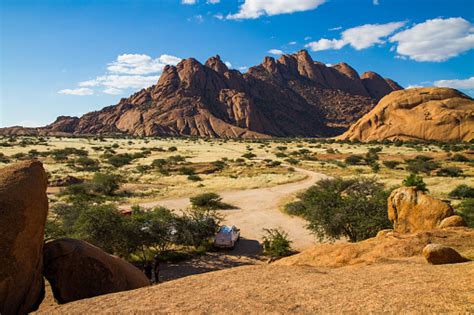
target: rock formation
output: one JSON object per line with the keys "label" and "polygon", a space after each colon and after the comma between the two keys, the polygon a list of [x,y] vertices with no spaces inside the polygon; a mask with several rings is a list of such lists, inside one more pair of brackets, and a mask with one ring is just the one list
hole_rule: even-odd
{"label": "rock formation", "polygon": [[427,244],[423,249],[422,253],[426,260],[431,264],[436,264],[434,265],[442,264],[446,264],[459,263],[468,261],[469,260],[460,255],[457,251],[450,247],[438,244]]}
{"label": "rock formation", "polygon": [[[351,126],[349,130],[336,139],[343,140],[360,141],[403,140],[458,141],[471,141],[474,137],[474,100],[460,92],[456,90],[447,88],[417,88],[393,92],[383,98],[376,107]],[[379,83],[370,83],[371,91],[378,91]],[[375,96],[382,94],[371,94]],[[376,82],[380,82],[379,78]]]}
{"label": "rock formation", "polygon": [[44,275],[50,283],[54,296],[59,303],[65,303],[108,293],[130,290],[150,285],[149,281],[141,271],[129,263],[117,257],[107,254],[100,249],[84,241],[72,239],[60,239],[47,243],[44,247]]}
{"label": "rock formation", "polygon": [[251,68],[245,74],[229,69],[221,60],[219,56],[209,58],[204,65],[192,58],[182,60],[177,66],[166,66],[157,84],[138,92],[127,98],[122,99],[117,105],[106,107],[99,111],[88,113],[79,118],[63,116],[58,118],[54,123],[42,128],[4,128],[0,134],[128,134],[138,136],[149,136],[162,135],[171,136],[182,135],[216,137],[241,137],[252,138],[274,136],[333,136],[339,134],[351,124],[373,108],[378,100],[385,95],[402,88],[392,80],[385,79],[372,72],[365,73],[360,77],[354,69],[344,63],[329,67],[322,63],[313,61],[307,51],[303,50],[293,55],[284,55],[277,60],[267,56],[261,64]]}
{"label": "rock formation", "polygon": [[460,227],[453,229],[439,229],[428,231],[422,231],[411,233],[388,232],[382,233],[376,237],[353,243],[342,242],[333,244],[319,244],[299,254],[284,258],[273,263],[279,265],[329,267],[343,267],[348,265],[381,263],[383,262],[400,260],[413,257],[419,257],[426,245],[434,243],[449,247],[455,247],[460,253],[470,254],[474,245],[474,230]]}
{"label": "rock formation", "polygon": [[[454,212],[453,208],[446,203],[430,196],[419,190],[415,187],[402,187],[392,191],[388,199],[388,216],[393,225],[395,231],[402,233],[408,233],[423,230],[428,230],[443,227],[455,226],[460,226],[456,219],[449,219],[453,222],[442,221],[453,216]],[[440,223],[444,222],[443,226]]]}
{"label": "rock formation", "polygon": [[25,314],[36,309],[43,299],[44,293],[44,285],[42,273],[43,261],[43,248],[44,230],[48,209],[48,202],[46,194],[47,178],[41,162],[37,161],[25,161],[0,169],[0,229],[2,237],[0,244],[0,314]]}

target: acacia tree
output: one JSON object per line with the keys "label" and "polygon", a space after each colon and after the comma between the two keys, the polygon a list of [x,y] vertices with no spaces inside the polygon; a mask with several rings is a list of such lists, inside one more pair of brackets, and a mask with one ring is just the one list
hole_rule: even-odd
{"label": "acacia tree", "polygon": [[309,221],[308,227],[315,235],[321,239],[327,238],[334,240],[342,237],[346,237],[352,242],[358,241],[375,236],[379,230],[390,227],[386,208],[389,191],[385,190],[383,184],[378,183],[375,179],[360,178],[350,179],[335,178],[320,181],[299,196],[300,200],[294,203],[287,205],[287,209],[292,210],[305,218]]}

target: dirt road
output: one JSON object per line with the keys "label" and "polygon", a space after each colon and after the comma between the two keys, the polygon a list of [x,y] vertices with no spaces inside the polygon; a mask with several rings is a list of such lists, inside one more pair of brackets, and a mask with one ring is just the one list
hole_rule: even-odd
{"label": "dirt road", "polygon": [[[286,231],[293,242],[292,247],[298,250],[303,250],[315,243],[316,239],[305,227],[306,222],[302,219],[298,217],[292,217],[280,211],[278,207],[281,199],[309,187],[319,180],[327,177],[326,175],[302,169],[296,168],[296,171],[304,173],[308,176],[302,181],[280,185],[275,187],[233,191],[216,192],[223,198],[223,202],[233,205],[236,209],[219,211],[224,217],[224,224],[235,225],[241,229],[241,237],[247,240],[257,241],[261,240],[264,228],[275,228],[279,227]],[[145,203],[139,205],[146,208],[151,208],[157,206],[163,206],[173,209],[182,209],[189,206],[189,198],[178,198]],[[122,209],[129,209],[132,205],[126,205],[119,207]],[[241,250],[246,251],[242,248],[236,248]]]}

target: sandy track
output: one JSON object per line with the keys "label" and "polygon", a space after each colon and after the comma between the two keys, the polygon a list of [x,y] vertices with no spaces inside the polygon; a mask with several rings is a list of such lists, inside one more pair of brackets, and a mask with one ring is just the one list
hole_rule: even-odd
{"label": "sandy track", "polygon": [[[260,241],[263,233],[263,228],[275,228],[279,227],[286,231],[293,242],[292,245],[294,249],[301,250],[306,249],[316,242],[316,238],[305,228],[306,221],[298,217],[293,217],[283,213],[279,209],[279,203],[281,199],[311,186],[316,182],[327,177],[326,175],[307,170],[296,168],[295,170],[308,176],[305,179],[297,182],[285,184],[267,188],[232,191],[217,192],[223,197],[223,202],[228,203],[236,207],[237,209],[219,211],[224,215],[223,223],[228,224],[235,225],[241,229],[241,236],[248,240],[256,240]],[[185,198],[167,199],[159,201],[140,203],[139,205],[146,208],[150,208],[158,206],[162,206],[174,209],[182,209],[189,206],[189,197]],[[132,205],[122,205],[120,209],[129,209]]]}

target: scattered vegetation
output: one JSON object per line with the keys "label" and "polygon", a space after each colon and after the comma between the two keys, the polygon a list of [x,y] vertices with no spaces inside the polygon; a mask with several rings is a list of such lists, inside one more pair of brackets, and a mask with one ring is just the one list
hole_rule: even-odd
{"label": "scattered vegetation", "polygon": [[265,233],[263,237],[263,251],[264,255],[269,256],[273,259],[275,259],[291,255],[293,252],[291,245],[292,241],[288,239],[288,234],[284,231],[278,228],[274,229],[264,229]]}

